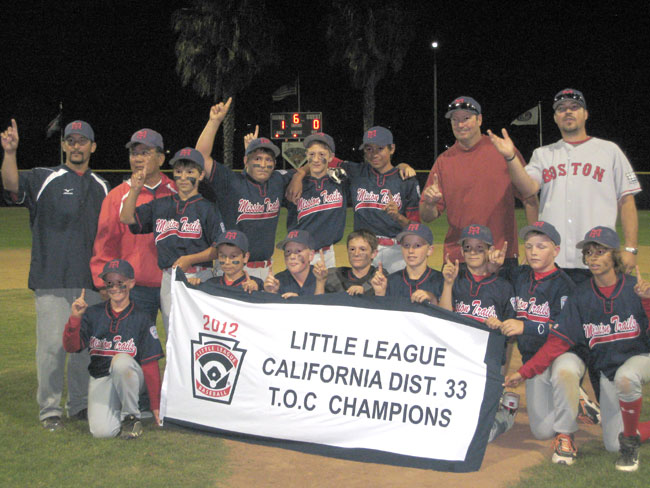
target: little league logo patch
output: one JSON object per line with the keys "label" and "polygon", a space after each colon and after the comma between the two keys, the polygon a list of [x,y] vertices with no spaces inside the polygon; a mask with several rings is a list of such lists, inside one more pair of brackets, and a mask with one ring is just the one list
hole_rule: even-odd
{"label": "little league logo patch", "polygon": [[246,350],[238,348],[239,340],[203,334],[199,334],[199,341],[191,341],[192,347],[192,376],[193,394],[195,398],[230,404],[233,397],[240,369]]}

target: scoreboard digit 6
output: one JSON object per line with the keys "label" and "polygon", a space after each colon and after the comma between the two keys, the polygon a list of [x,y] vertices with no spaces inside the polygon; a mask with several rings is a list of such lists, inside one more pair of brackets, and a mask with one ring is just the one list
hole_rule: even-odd
{"label": "scoreboard digit 6", "polygon": [[286,112],[284,113],[272,113],[270,119],[271,134],[271,139],[303,139],[311,134],[323,131],[322,126],[322,112]]}

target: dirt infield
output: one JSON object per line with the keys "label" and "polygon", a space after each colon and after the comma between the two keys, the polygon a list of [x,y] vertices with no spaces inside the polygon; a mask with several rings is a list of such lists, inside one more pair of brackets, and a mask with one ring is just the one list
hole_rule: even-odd
{"label": "dirt infield", "polygon": [[[280,487],[308,486],[315,487],[335,486],[358,487],[372,486],[383,487],[438,485],[449,487],[479,486],[484,487],[502,487],[507,483],[517,481],[523,469],[541,462],[549,462],[551,454],[551,441],[538,441],[533,439],[528,424],[523,384],[516,390],[523,399],[513,429],[488,446],[481,470],[477,473],[455,474],[340,460],[288,450],[268,447],[231,440],[225,440],[230,452],[227,462],[231,477],[225,482],[228,486],[239,487],[259,486]],[[1,250],[0,255],[0,267],[11,272],[0,275],[0,289],[26,289],[29,265],[29,250]],[[582,426],[576,437],[578,445],[600,437],[600,426]],[[640,268],[650,271],[650,257],[646,257],[650,249],[644,247]],[[521,364],[520,355],[515,350],[510,366],[510,370],[516,370]],[[438,269],[442,258],[438,249],[429,262]],[[337,258],[342,262],[347,261],[344,248],[337,246]],[[283,256],[275,253],[276,269],[282,269]],[[586,384],[586,388],[591,394],[591,386]]]}

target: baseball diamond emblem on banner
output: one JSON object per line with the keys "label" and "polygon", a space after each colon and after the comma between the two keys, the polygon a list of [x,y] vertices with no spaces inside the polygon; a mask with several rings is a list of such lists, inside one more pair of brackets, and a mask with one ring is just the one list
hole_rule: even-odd
{"label": "baseball diamond emblem on banner", "polygon": [[198,341],[192,341],[192,376],[193,394],[195,398],[230,404],[233,397],[241,365],[246,351],[238,348],[239,341],[231,339],[201,333]]}

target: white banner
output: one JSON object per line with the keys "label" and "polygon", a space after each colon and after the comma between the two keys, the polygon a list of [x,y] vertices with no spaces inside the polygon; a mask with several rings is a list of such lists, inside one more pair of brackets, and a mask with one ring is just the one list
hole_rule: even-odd
{"label": "white banner", "polygon": [[[454,316],[429,307],[408,305],[413,311],[379,309],[392,303],[386,300],[344,296],[310,297],[311,303],[293,303],[263,294],[246,295],[201,284],[202,291],[175,280],[172,286],[172,311],[160,416],[199,427],[277,439],[314,443],[341,448],[364,449],[461,464],[483,454],[490,423],[482,428],[478,447],[476,441],[478,421],[493,417],[500,392],[498,369],[502,349],[495,347],[489,375],[486,361],[490,332],[447,319]],[[488,377],[492,379],[490,400],[485,402]],[[337,299],[356,306],[336,305]],[[478,451],[468,456],[471,446]],[[330,303],[316,303],[319,298]]]}

